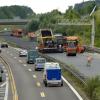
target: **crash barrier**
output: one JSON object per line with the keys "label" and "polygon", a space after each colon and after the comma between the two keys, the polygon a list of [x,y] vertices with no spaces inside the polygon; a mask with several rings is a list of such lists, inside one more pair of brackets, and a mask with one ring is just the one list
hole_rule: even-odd
{"label": "crash barrier", "polygon": [[100,48],[95,47],[85,46],[87,52],[88,51],[93,52],[100,53]]}

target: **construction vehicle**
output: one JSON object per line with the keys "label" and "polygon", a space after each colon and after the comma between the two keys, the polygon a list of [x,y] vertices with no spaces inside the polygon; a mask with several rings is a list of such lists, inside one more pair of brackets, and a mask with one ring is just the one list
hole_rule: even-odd
{"label": "construction vehicle", "polygon": [[37,50],[29,50],[27,56],[27,63],[29,64],[33,63],[34,64],[35,63],[35,59],[39,57],[38,52]]}
{"label": "construction vehicle", "polygon": [[55,62],[46,62],[44,67],[43,80],[44,83],[46,87],[50,85],[58,85],[63,86],[63,81],[61,75],[62,75],[61,70],[59,63]]}
{"label": "construction vehicle", "polygon": [[37,37],[38,45],[38,50],[43,53],[46,52],[63,52],[63,50],[62,46],[58,44],[55,42],[55,38],[53,34],[51,29],[40,29],[39,33]]}
{"label": "construction vehicle", "polygon": [[16,29],[12,30],[11,36],[20,37],[24,36],[23,35],[23,30],[21,29]]}
{"label": "construction vehicle", "polygon": [[67,37],[68,36],[64,37],[64,39],[65,43],[63,47],[64,47],[64,49],[67,53],[67,55],[70,55],[71,54],[76,56],[77,53],[82,53],[86,50],[85,49],[82,45],[79,44],[79,37],[75,36],[69,36]]}

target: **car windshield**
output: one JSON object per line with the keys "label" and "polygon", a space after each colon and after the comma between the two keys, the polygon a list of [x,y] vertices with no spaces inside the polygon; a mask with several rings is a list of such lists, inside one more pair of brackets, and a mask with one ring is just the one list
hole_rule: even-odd
{"label": "car windshield", "polygon": [[45,59],[39,59],[35,61],[38,63],[45,63]]}

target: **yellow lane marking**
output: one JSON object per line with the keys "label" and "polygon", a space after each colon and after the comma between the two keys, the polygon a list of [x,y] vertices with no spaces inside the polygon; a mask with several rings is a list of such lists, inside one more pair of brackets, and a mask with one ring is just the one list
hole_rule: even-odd
{"label": "yellow lane marking", "polygon": [[37,76],[35,75],[33,75],[33,78],[37,78]]}
{"label": "yellow lane marking", "polygon": [[45,97],[45,93],[44,92],[40,92],[41,97]]}
{"label": "yellow lane marking", "polygon": [[8,74],[10,82],[12,92],[13,98],[13,100],[18,100],[18,96],[15,82],[12,72],[12,71],[9,64],[3,59],[5,58],[0,59],[2,60],[2,62],[5,66],[8,72]]}
{"label": "yellow lane marking", "polygon": [[36,83],[39,88],[41,86],[40,82],[38,82]]}

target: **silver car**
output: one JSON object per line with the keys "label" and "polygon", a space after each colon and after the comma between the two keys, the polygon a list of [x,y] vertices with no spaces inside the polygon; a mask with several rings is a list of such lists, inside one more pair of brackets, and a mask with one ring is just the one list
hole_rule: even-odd
{"label": "silver car", "polygon": [[21,57],[25,56],[26,58],[27,54],[27,50],[23,50],[19,51],[19,57]]}

